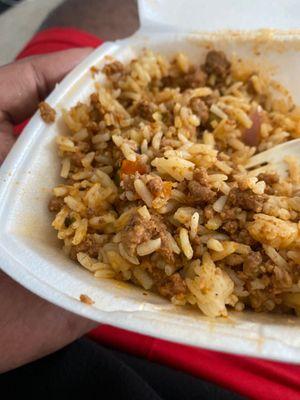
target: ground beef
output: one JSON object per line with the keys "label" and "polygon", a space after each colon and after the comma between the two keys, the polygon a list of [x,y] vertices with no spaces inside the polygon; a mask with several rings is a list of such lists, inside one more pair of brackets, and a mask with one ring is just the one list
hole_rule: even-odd
{"label": "ground beef", "polygon": [[124,67],[122,63],[118,61],[114,61],[114,62],[107,64],[103,67],[102,72],[108,76],[110,76],[118,73],[122,73],[124,69]]}
{"label": "ground beef", "polygon": [[83,241],[79,244],[75,246],[72,246],[70,251],[70,255],[69,255],[72,260],[77,261],[77,253],[81,252],[86,253],[91,257],[94,258],[98,258],[98,254],[100,249],[102,245],[99,243],[97,243],[93,236],[94,235],[88,234],[85,240]]}
{"label": "ground beef", "polygon": [[81,152],[88,153],[91,149],[91,144],[87,142],[80,142],[82,143],[78,144],[78,148]]}
{"label": "ground beef", "polygon": [[225,264],[231,266],[236,266],[242,264],[244,260],[242,256],[237,254],[231,254],[225,258]]}
{"label": "ground beef", "polygon": [[162,114],[162,121],[165,125],[169,126],[169,127],[174,125],[174,117],[173,113],[172,113],[168,111],[167,111],[163,113]]}
{"label": "ground beef", "polygon": [[240,208],[236,207],[232,207],[227,205],[226,204],[223,210],[220,214],[221,219],[224,221],[231,220],[235,220],[236,218],[237,213],[238,213],[241,211]]}
{"label": "ground beef", "polygon": [[253,278],[257,276],[260,270],[260,268],[259,268],[262,263],[262,257],[260,253],[261,252],[256,252],[252,251],[249,255],[247,255],[245,261],[244,259],[243,268],[243,272],[247,275],[245,276],[251,277]]}
{"label": "ground beef", "polygon": [[199,98],[192,98],[192,100],[190,102],[190,106],[193,113],[199,117],[201,121],[201,124],[204,125],[206,124],[209,118],[209,110],[207,106],[204,101]]}
{"label": "ground beef", "polygon": [[194,245],[194,258],[200,258],[204,253],[204,247],[203,243],[198,244],[200,245]]}
{"label": "ground beef", "polygon": [[98,93],[92,93],[90,96],[90,101],[92,105],[99,103],[99,98]]}
{"label": "ground beef", "polygon": [[203,97],[202,98],[202,99],[209,108],[215,103],[218,101],[219,97],[219,96],[218,92],[214,91],[213,93],[207,96]]}
{"label": "ground beef", "polygon": [[173,264],[175,259],[173,251],[170,249],[169,244],[169,236],[167,226],[162,222],[162,218],[161,217],[152,215],[151,221],[152,221],[154,227],[154,231],[157,232],[162,241],[161,247],[158,251],[162,256],[165,260],[167,262]]}
{"label": "ground beef", "polygon": [[209,205],[205,207],[203,211],[203,214],[206,221],[214,217],[216,212],[214,210],[211,205]]}
{"label": "ground beef", "polygon": [[[154,282],[156,286],[160,285],[163,280],[164,280],[166,276],[164,271],[160,269],[155,267],[151,262],[149,262],[149,266],[145,269],[148,269]],[[145,262],[143,261],[142,265],[145,266]],[[146,265],[148,264],[146,261]]]}
{"label": "ground beef", "polygon": [[208,177],[208,175],[206,169],[202,167],[198,167],[200,168],[195,169],[193,175],[193,179],[199,183],[204,186],[209,186]]}
{"label": "ground beef", "polygon": [[158,289],[158,291],[162,296],[170,298],[174,296],[174,295],[185,294],[187,289],[186,284],[182,277],[181,277],[179,273],[176,273],[164,279],[161,283],[157,285]]}
{"label": "ground beef", "polygon": [[288,271],[283,268],[278,267],[280,266],[275,265],[273,269],[273,273],[271,277],[272,285],[274,286],[275,290],[277,289],[281,290],[283,289],[287,289],[291,287],[293,283],[293,278],[292,280],[291,272]]}
{"label": "ground beef", "polygon": [[[270,300],[274,301],[275,297],[264,289],[265,290],[253,290],[250,292],[249,296],[247,300],[250,301],[250,304],[253,309],[257,312],[270,311],[266,306],[267,302]],[[248,285],[246,285],[247,290],[251,290],[251,289],[250,281]]]}
{"label": "ground beef", "polygon": [[169,263],[174,263],[174,255],[172,251],[169,246],[168,234],[168,230],[166,225],[162,222],[162,218],[156,215],[152,215],[150,221],[145,221],[139,214],[134,214],[131,219],[128,225],[122,233],[122,242],[125,246],[129,254],[134,254],[137,246],[138,245],[150,239],[153,239],[159,237],[161,238],[161,248],[157,252],[161,254],[165,261]]}
{"label": "ground beef", "polygon": [[88,305],[90,305],[94,304],[94,302],[88,295],[82,294],[80,296],[80,301]]}
{"label": "ground beef", "polygon": [[250,77],[250,80],[249,78],[246,84],[247,92],[248,90],[249,94],[253,96],[253,95],[257,95],[258,93],[254,84],[253,85],[253,81]]}
{"label": "ground beef", "polygon": [[188,182],[188,187],[190,195],[190,199],[195,202],[200,202],[206,204],[210,203],[214,198],[215,198],[216,194],[214,191],[207,187],[202,185],[198,182],[194,180]]}
{"label": "ground beef", "polygon": [[275,191],[272,186],[274,184],[279,182],[279,177],[277,173],[262,173],[257,176],[258,180],[262,180],[265,181],[266,184],[265,193],[269,195],[273,195],[275,192]]}
{"label": "ground beef", "polygon": [[257,177],[259,181],[263,180],[268,185],[272,185],[279,182],[279,177],[277,173],[262,173],[257,176]]}
{"label": "ground beef", "polygon": [[82,165],[81,161],[84,156],[84,154],[82,152],[78,151],[73,153],[72,153],[70,158],[72,165],[76,166],[77,167],[82,167]]}
{"label": "ground beef", "polygon": [[266,185],[264,192],[265,194],[270,195],[274,195],[275,193],[275,191],[272,186],[268,185]]}
{"label": "ground beef", "polygon": [[256,246],[258,243],[249,233],[247,229],[244,228],[240,230],[231,235],[232,240],[241,243],[251,246]]}
{"label": "ground beef", "polygon": [[90,71],[93,77],[100,72],[100,69],[95,66],[91,66],[93,67],[90,67]]}
{"label": "ground beef", "polygon": [[162,77],[161,82],[162,87],[173,87],[171,88],[181,87],[182,83],[182,76],[176,77],[175,77],[171,75],[167,75],[167,76]]}
{"label": "ground beef", "polygon": [[97,135],[95,134],[99,133],[99,125],[98,123],[94,121],[90,121],[89,123],[88,121],[87,128],[88,132],[92,134],[93,135]]}
{"label": "ground beef", "polygon": [[196,88],[205,86],[207,77],[207,75],[204,71],[199,68],[192,70],[186,74],[182,75],[176,76],[169,75],[162,78],[162,86],[165,87],[169,87],[176,88],[178,87],[183,91],[190,88]]}
{"label": "ground beef", "polygon": [[91,208],[88,207],[86,210],[86,216],[87,218],[91,218],[95,216],[95,210]]}
{"label": "ground beef", "polygon": [[177,189],[182,192],[185,192],[186,191],[188,186],[188,182],[187,180],[183,180],[183,181],[178,183],[177,185]]}
{"label": "ground beef", "polygon": [[91,106],[90,110],[89,111],[89,116],[90,120],[87,122],[86,127],[87,128],[89,132],[96,134],[100,133],[99,130],[99,122],[103,120],[106,111],[102,104],[100,103],[98,95],[94,93],[90,96]]}
{"label": "ground beef", "polygon": [[123,190],[135,192],[134,184],[135,176],[136,175],[128,175],[124,174],[123,176],[122,183],[122,187],[125,189]]}
{"label": "ground beef", "polygon": [[51,123],[55,121],[56,113],[56,112],[47,102],[43,101],[44,102],[40,102],[38,107],[39,107],[41,118],[47,123]]}
{"label": "ground beef", "polygon": [[219,78],[223,79],[229,74],[230,70],[231,64],[227,59],[224,53],[225,52],[212,50],[207,54],[205,63],[203,67],[205,71],[209,74],[214,74]]}
{"label": "ground beef", "polygon": [[93,127],[91,125],[91,124],[95,123],[95,128],[99,129],[99,127],[97,123],[101,119],[102,119],[106,111],[105,110],[105,109],[99,100],[99,98],[98,93],[92,93],[90,96],[90,100],[91,106],[93,106],[92,110],[90,114],[91,120],[89,123],[89,128]]}
{"label": "ground beef", "polygon": [[173,150],[172,144],[173,146],[174,139],[170,139],[165,137],[162,137],[161,142],[161,149],[168,150]]}
{"label": "ground beef", "polygon": [[248,189],[244,191],[240,191],[239,189],[235,188],[234,188],[229,192],[228,199],[228,203],[234,206],[238,206],[244,210],[251,211],[253,211],[257,213],[262,211],[264,201],[265,201],[266,197],[267,196],[255,194],[252,190]]}
{"label": "ground beef", "polygon": [[153,103],[149,103],[148,101],[140,101],[136,106],[135,111],[135,115],[136,115],[142,118],[151,122],[152,121],[154,121],[152,116],[153,114],[156,110],[156,108]]}
{"label": "ground beef", "polygon": [[50,212],[59,212],[64,205],[64,199],[61,197],[57,197],[53,196],[50,200],[48,204],[48,208]]}
{"label": "ground beef", "polygon": [[144,242],[150,239],[153,233],[147,228],[144,221],[140,215],[135,214],[131,219],[128,225],[122,233],[122,242],[128,250],[129,254],[134,254],[136,248],[139,244]]}
{"label": "ground beef", "polygon": [[68,185],[75,185],[73,184],[78,183],[78,181],[75,181],[75,180],[71,178],[67,178],[65,181],[65,184]]}
{"label": "ground beef", "polygon": [[158,176],[154,176],[147,184],[147,185],[152,195],[155,197],[159,196],[162,193],[163,189],[164,188],[162,179]]}
{"label": "ground beef", "polygon": [[228,220],[230,221],[226,221],[222,226],[222,229],[226,232],[230,234],[230,235],[235,233],[238,229],[239,225],[237,220]]}
{"label": "ground beef", "polygon": [[198,68],[194,71],[189,73],[184,76],[183,86],[182,89],[193,88],[193,89],[196,88],[205,86],[207,77],[206,73],[199,68]]}

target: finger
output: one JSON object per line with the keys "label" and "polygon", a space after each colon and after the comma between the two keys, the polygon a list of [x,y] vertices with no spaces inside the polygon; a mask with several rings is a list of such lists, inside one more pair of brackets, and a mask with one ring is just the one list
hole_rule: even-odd
{"label": "finger", "polygon": [[99,324],[62,309],[38,297],[24,288],[0,271],[0,353],[0,374],[11,369],[16,368],[22,365],[47,355],[67,345],[97,326]]}
{"label": "finger", "polygon": [[[2,130],[1,127],[4,124],[0,124],[0,166],[2,164],[6,157],[16,140],[12,132],[11,133],[12,128],[8,126],[8,128]],[[7,122],[6,125],[10,125]]]}
{"label": "finger", "polygon": [[39,102],[44,99],[59,81],[83,59],[91,52],[91,48],[84,48],[80,49],[72,49],[53,53],[46,55],[31,57],[0,68],[0,123],[8,119],[14,124],[20,123],[33,114],[36,109]]}

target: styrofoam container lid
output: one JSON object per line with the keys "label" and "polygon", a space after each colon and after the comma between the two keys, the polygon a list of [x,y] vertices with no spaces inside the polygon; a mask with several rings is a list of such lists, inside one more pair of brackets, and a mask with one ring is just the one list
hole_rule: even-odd
{"label": "styrofoam container lid", "polygon": [[[94,89],[94,80],[90,71],[90,67],[103,65],[105,56],[110,55],[122,61],[131,60],[144,46],[168,56],[182,50],[195,62],[202,62],[208,47],[222,49],[229,55],[233,54],[254,60],[258,64],[273,67],[275,77],[291,91],[296,101],[300,102],[299,58],[300,34],[296,31],[268,31],[234,32],[238,29],[280,28],[289,30],[297,27],[300,16],[300,3],[291,0],[271,1],[257,1],[212,0],[208,2],[195,0],[140,0],[139,5],[142,26],[140,30],[130,38],[102,45],[69,74],[56,88],[47,100],[59,113],[55,124],[46,125],[37,113],[30,121],[0,170],[0,265],[5,272],[34,293],[68,310],[94,320],[172,341],[211,349],[293,362],[300,362],[300,319],[286,315],[258,314],[250,312],[231,312],[228,318],[211,319],[194,310],[174,306],[164,299],[154,294],[143,295],[141,290],[128,284],[111,280],[98,280],[67,258],[62,251],[51,224],[52,217],[46,208],[52,189],[59,181],[59,165],[55,145],[55,136],[64,130],[60,115],[62,108],[68,108],[80,101],[85,101]],[[80,294],[87,294],[96,302],[89,306],[79,301]],[[222,28],[228,28],[232,31],[215,32]]]}

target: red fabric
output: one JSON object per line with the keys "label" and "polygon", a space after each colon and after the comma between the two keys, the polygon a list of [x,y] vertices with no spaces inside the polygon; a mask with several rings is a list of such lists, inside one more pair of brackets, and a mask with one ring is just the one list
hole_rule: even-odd
{"label": "red fabric", "polygon": [[153,338],[106,325],[102,325],[91,332],[90,337],[99,342],[123,351],[129,352],[137,356],[144,357],[152,361],[169,365],[175,368],[217,383],[249,398],[263,400],[300,400],[300,366],[262,360],[248,357],[238,356],[191,347]]}
{"label": "red fabric", "polygon": [[37,33],[23,49],[16,58],[18,59],[38,54],[42,54],[79,47],[95,47],[99,46],[102,42],[98,37],[89,33],[72,28],[60,28],[58,27],[45,30]]}
{"label": "red fabric", "polygon": [[[104,325],[102,325],[90,333],[90,337],[99,342],[142,357],[146,357],[150,360],[165,364],[217,383],[249,398],[263,400],[300,400],[300,366],[268,361],[246,357],[236,356],[172,343]],[[100,39],[87,33],[70,28],[53,28],[37,34],[17,57],[19,58],[76,47],[83,47],[87,46],[96,47],[102,43]]]}

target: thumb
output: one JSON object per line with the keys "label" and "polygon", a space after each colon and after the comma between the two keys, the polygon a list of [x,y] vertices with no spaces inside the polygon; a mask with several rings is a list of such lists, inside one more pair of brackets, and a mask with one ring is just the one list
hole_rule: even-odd
{"label": "thumb", "polygon": [[[39,102],[44,99],[61,79],[91,52],[91,48],[78,48],[27,58],[22,60],[5,66],[0,68],[0,112],[4,113],[13,124],[20,123],[32,115],[37,108]],[[1,121],[1,113],[0,115],[0,123]]]}
{"label": "thumb", "polygon": [[61,51],[45,55],[30,57],[11,64],[6,65],[0,68],[0,166],[16,140],[13,134],[13,125],[22,122],[33,114],[36,110],[40,101],[44,99],[62,78],[93,50],[89,48],[79,48]]}
{"label": "thumb", "polygon": [[9,122],[3,121],[5,122],[0,123],[0,167],[6,157],[16,140],[16,139],[13,134],[13,130],[12,126]]}

